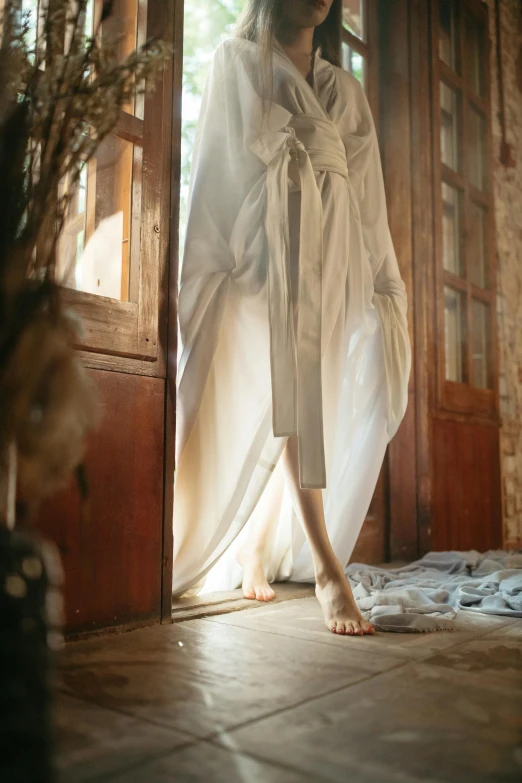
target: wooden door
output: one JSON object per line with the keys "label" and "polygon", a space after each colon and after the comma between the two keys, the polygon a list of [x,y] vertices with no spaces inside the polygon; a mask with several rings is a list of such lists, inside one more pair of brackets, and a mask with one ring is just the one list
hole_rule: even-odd
{"label": "wooden door", "polygon": [[495,302],[495,261],[491,171],[491,116],[489,90],[488,11],[479,0],[393,0],[379,0],[381,79],[381,143],[390,228],[409,300],[409,324],[413,350],[408,407],[403,423],[388,449],[388,477],[389,551],[392,560],[408,560],[430,549],[484,549],[501,544],[498,385]]}
{"label": "wooden door", "polygon": [[493,194],[488,9],[478,0],[437,0],[432,3],[431,31],[432,41],[433,178],[434,190],[435,292],[434,327],[436,342],[432,422],[432,472],[433,480],[432,546],[436,549],[487,549],[500,546],[502,538],[500,480],[498,373],[496,320],[496,284]]}
{"label": "wooden door", "polygon": [[[101,395],[102,424],[90,441],[87,457],[88,503],[83,509],[75,483],[43,508],[38,522],[41,532],[59,545],[65,572],[66,626],[70,632],[130,622],[159,621],[162,608],[162,566],[168,570],[171,543],[170,520],[163,540],[163,515],[170,516],[164,500],[164,457],[172,451],[174,439],[166,431],[169,274],[175,275],[170,263],[171,200],[171,165],[174,62],[169,62],[155,86],[126,106],[112,135],[101,146],[95,160],[87,166],[71,208],[60,249],[60,259],[65,281],[64,298],[83,321],[83,333],[77,349]],[[118,56],[124,57],[150,36],[174,41],[176,6],[175,0],[116,0],[112,16],[102,25],[102,37],[116,38]],[[101,0],[90,0],[88,24],[92,26],[101,9]],[[170,584],[165,586],[170,616]]]}

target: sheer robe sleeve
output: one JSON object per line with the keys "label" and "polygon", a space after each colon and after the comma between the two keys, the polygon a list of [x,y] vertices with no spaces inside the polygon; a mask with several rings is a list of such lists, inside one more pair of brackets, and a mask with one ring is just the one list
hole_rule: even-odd
{"label": "sheer robe sleeve", "polygon": [[193,151],[185,248],[180,272],[178,314],[179,324],[178,401],[178,425],[177,452],[181,450],[189,434],[199,407],[210,365],[216,348],[223,311],[235,262],[230,247],[230,237],[243,195],[242,184],[245,180],[243,161],[245,150],[239,94],[233,59],[222,44],[216,51],[204,92]]}
{"label": "sheer robe sleeve", "polygon": [[364,243],[371,265],[374,282],[374,304],[379,314],[382,331],[389,406],[388,433],[390,439],[395,435],[405,413],[408,399],[408,383],[411,367],[411,346],[408,332],[406,291],[401,276],[389,229],[382,169],[375,128],[366,98],[363,94],[364,108],[364,123],[368,131],[365,147],[365,168],[358,181],[358,198]]}

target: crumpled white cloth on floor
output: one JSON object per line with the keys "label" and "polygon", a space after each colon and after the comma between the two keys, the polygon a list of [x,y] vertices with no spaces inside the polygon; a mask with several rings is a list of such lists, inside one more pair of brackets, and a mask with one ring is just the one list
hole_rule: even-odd
{"label": "crumpled white cloth on floor", "polygon": [[388,569],[354,563],[346,569],[359,609],[377,630],[407,633],[454,629],[457,612],[463,610],[522,618],[522,552],[489,551],[483,554],[472,550],[467,552],[430,552],[419,560],[398,569]]}

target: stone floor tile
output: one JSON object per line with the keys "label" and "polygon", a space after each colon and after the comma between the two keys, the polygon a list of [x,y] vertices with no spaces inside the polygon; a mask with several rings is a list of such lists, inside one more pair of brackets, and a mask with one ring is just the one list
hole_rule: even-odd
{"label": "stone floor tile", "polygon": [[518,618],[506,624],[501,627],[493,629],[488,635],[488,638],[502,638],[512,640],[518,642],[518,644],[522,645],[522,618]]}
{"label": "stone floor tile", "polygon": [[[512,690],[507,682],[503,690],[488,686],[487,676],[470,688],[467,677],[459,671],[413,662],[404,667],[321,698],[232,732],[231,737],[238,749],[266,759],[292,765],[312,775],[317,774],[339,783],[371,780],[392,783],[418,779],[443,783],[518,783],[522,778],[522,701],[518,692]],[[230,734],[223,739],[229,743]]]}
{"label": "stone floor tile", "polygon": [[522,638],[514,638],[514,634],[506,633],[504,635],[496,634],[483,637],[454,647],[448,650],[438,652],[423,662],[429,665],[445,667],[469,675],[468,682],[472,682],[471,676],[486,680],[489,685],[501,687],[507,683],[513,688],[519,690],[522,702]]}
{"label": "stone floor tile", "polygon": [[193,621],[174,625],[144,629],[121,635],[67,645],[62,658],[60,670],[61,688],[70,694],[103,706],[203,737],[263,716],[355,682],[404,663],[404,658],[391,655],[369,655],[352,642],[338,647],[206,621]]}
{"label": "stone floor tile", "polygon": [[60,783],[86,783],[127,768],[145,760],[167,752],[192,740],[176,731],[155,725],[99,707],[61,693],[56,693],[53,713],[56,750],[56,760]]}
{"label": "stone floor tile", "polygon": [[302,772],[288,770],[282,767],[254,759],[243,754],[232,752],[208,743],[199,743],[164,757],[149,762],[110,779],[110,783],[194,783],[321,783],[323,779],[316,776],[312,777]]}
{"label": "stone floor tile", "polygon": [[324,624],[320,607],[315,597],[286,602],[279,605],[262,607],[254,612],[241,612],[208,618],[208,622],[269,632],[306,640],[311,640],[346,649],[347,645],[355,645],[354,649],[375,653],[397,656],[403,656],[408,659],[417,659],[492,631],[504,629],[511,620],[487,615],[461,612],[456,619],[456,630],[417,634],[379,633],[371,637],[347,638],[330,633]]}

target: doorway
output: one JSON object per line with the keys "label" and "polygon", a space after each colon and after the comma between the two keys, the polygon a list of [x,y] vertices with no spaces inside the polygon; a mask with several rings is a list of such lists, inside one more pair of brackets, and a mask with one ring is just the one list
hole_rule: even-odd
{"label": "doorway", "polygon": [[[197,123],[206,79],[215,49],[221,41],[233,35],[234,26],[245,5],[245,0],[206,0],[197,4],[185,4],[183,40],[183,83],[180,182],[180,257],[183,251],[185,226],[190,178],[190,168]],[[339,42],[343,68],[361,82],[368,96],[377,123],[379,114],[378,61],[378,23],[377,3],[372,0],[344,0],[342,36]],[[387,557],[386,473],[384,467],[358,544],[354,554],[355,559],[376,563],[382,563]]]}

